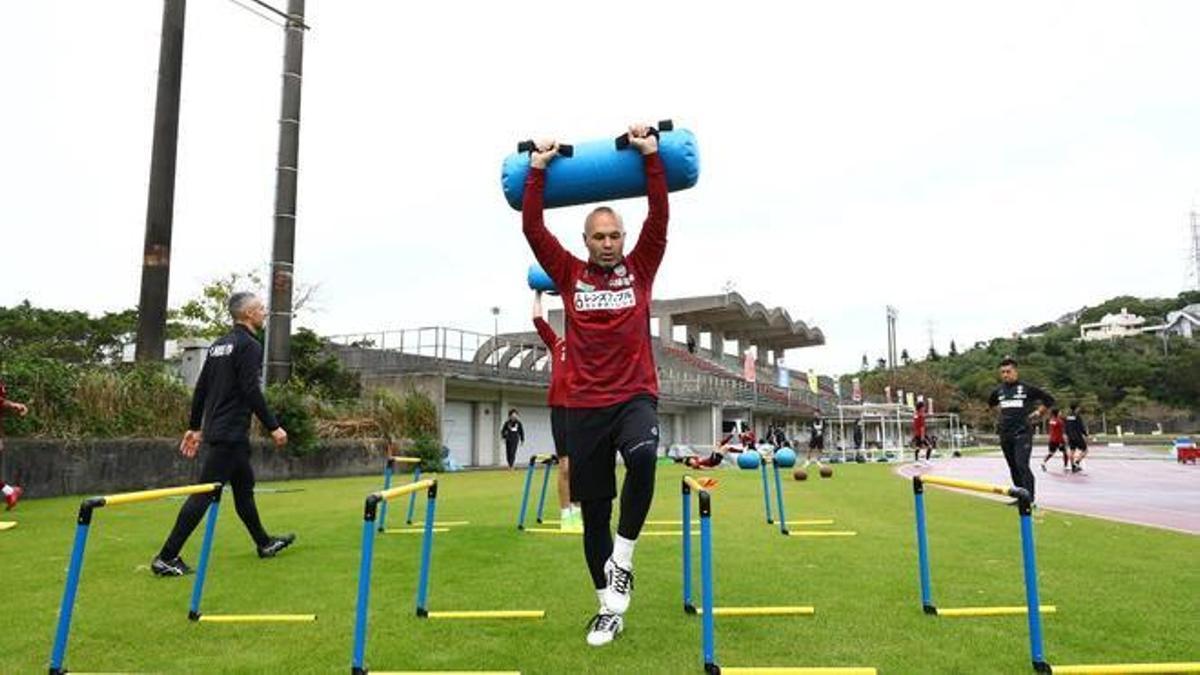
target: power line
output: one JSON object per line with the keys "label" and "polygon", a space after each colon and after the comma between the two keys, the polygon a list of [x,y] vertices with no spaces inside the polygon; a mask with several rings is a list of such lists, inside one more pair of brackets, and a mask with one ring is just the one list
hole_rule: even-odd
{"label": "power line", "polygon": [[253,7],[244,3],[240,0],[227,0],[231,3],[257,16],[270,23],[279,27],[286,27],[286,24],[277,20],[273,17],[268,15]]}

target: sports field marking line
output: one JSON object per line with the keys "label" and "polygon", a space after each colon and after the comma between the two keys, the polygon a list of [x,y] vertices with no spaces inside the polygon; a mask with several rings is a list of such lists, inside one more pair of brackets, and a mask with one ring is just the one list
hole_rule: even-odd
{"label": "sports field marking line", "polygon": [[294,623],[313,622],[317,621],[317,614],[285,614],[263,615],[235,615],[201,614],[198,620],[204,623]]}
{"label": "sports field marking line", "polygon": [[431,619],[542,619],[545,615],[545,610],[484,610],[480,611],[468,610],[461,611],[429,611],[426,616]]}
{"label": "sports field marking line", "polygon": [[[1028,610],[1026,606],[997,606],[991,607],[936,608],[936,615],[948,617],[978,617],[995,616],[1026,615]],[[1039,609],[1041,614],[1057,613],[1057,607],[1053,605],[1041,605]]]}

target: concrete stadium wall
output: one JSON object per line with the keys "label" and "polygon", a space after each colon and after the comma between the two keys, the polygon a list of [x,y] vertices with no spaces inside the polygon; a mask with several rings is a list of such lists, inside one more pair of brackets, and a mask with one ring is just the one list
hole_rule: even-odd
{"label": "concrete stadium wall", "polygon": [[[178,439],[133,439],[78,441],[5,438],[5,450],[0,455],[0,474],[6,481],[24,486],[28,498],[61,496],[75,494],[101,494],[187,484],[198,482],[200,459],[188,460],[178,455]],[[319,451],[300,457],[273,450],[267,443],[255,443],[252,453],[252,462],[258,482],[269,481],[382,474],[385,451],[381,441],[326,441]]]}

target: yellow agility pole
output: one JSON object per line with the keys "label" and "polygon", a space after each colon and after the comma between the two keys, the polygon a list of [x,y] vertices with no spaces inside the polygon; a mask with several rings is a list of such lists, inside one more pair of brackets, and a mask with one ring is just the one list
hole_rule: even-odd
{"label": "yellow agility pole", "polygon": [[873,668],[729,668],[721,667],[721,675],[875,675],[879,672]]}
{"label": "yellow agility pole", "polygon": [[423,480],[384,490],[373,493],[379,501],[389,501],[397,497],[421,490],[426,490],[436,483],[434,479],[423,479]]}
{"label": "yellow agility pole", "polygon": [[[810,616],[816,614],[813,606],[764,606],[760,607],[713,607],[713,616],[718,617],[774,616]],[[696,614],[703,615],[703,607],[696,608]]]}
{"label": "yellow agility pole", "polygon": [[1117,664],[1052,666],[1050,672],[1054,674],[1079,675],[1100,675],[1151,674],[1200,673],[1200,662],[1177,662],[1169,663]]}
{"label": "yellow agility pole", "polygon": [[857,531],[823,531],[816,530],[812,531],[789,531],[786,536],[793,537],[848,537],[857,535]]}
{"label": "yellow agility pole", "polygon": [[452,620],[457,619],[542,619],[545,615],[545,610],[491,610],[481,611],[465,610],[463,611],[430,611],[426,613],[427,618]]}
{"label": "yellow agility pole", "polygon": [[576,530],[563,530],[559,528],[525,528],[524,531],[530,533],[564,535],[578,536],[582,535],[582,531]]}
{"label": "yellow agility pole", "polygon": [[222,615],[202,614],[197,621],[204,623],[292,623],[315,622],[318,617],[314,614],[277,614],[255,615]]}
{"label": "yellow agility pole", "polygon": [[388,461],[398,464],[407,464],[412,465],[421,463],[421,458],[405,456],[389,456]]}
{"label": "yellow agility pole", "polygon": [[834,524],[834,520],[830,519],[809,519],[807,520],[793,520],[785,521],[785,525],[796,525],[800,526],[813,525],[830,525]]}
{"label": "yellow agility pole", "polygon": [[12,529],[16,527],[18,523],[14,521],[0,521],[0,531],[4,531]]}
{"label": "yellow agility pole", "polygon": [[375,675],[521,675],[521,671],[369,671]]}
{"label": "yellow agility pole", "polygon": [[99,497],[102,506],[113,506],[151,501],[176,496],[211,493],[221,488],[222,483],[205,483],[169,488],[156,489],[110,495]]}
{"label": "yellow agility pole", "polygon": [[[997,607],[936,608],[935,615],[949,617],[976,617],[1022,615],[1026,615],[1028,611],[1027,606],[999,606]],[[1041,605],[1039,611],[1044,614],[1057,613],[1056,605]]]}
{"label": "yellow agility pole", "polygon": [[1007,486],[1002,486],[973,481],[964,480],[938,476],[922,475],[920,479],[922,483],[931,484],[983,493],[989,493],[1004,496],[1009,496],[1012,488]]}

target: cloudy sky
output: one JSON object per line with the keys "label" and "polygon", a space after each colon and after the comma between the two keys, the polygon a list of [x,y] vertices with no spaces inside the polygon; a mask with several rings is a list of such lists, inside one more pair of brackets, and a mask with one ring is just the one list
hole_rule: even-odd
{"label": "cloudy sky", "polygon": [[[529,300],[523,273],[532,258],[499,188],[499,163],[517,140],[533,135],[585,140],[616,135],[626,123],[670,117],[697,134],[703,155],[700,184],[673,196],[670,247],[655,288],[657,298],[716,293],[730,280],[740,293],[822,327],[829,345],[790,353],[792,365],[842,373],[885,353],[885,304],[900,310],[900,346],[924,354],[931,325],[939,350],[1006,333],[1116,294],[1175,295],[1187,284],[1185,252],[1187,214],[1200,200],[1200,4],[1192,2],[806,3],[497,3],[308,0],[296,267],[297,281],[320,285],[317,311],[298,321],[327,334],[436,324],[492,332],[491,305],[501,306],[501,331],[526,329]],[[162,2],[147,0],[109,2],[6,2],[0,29],[0,306],[29,300],[37,305],[102,311],[133,307],[138,296]],[[173,307],[192,297],[206,280],[235,271],[266,269],[269,259],[283,31],[228,0],[193,0],[188,5],[171,287]],[[581,208],[550,211],[550,227],[580,253]],[[636,235],[645,203],[617,203]]]}

